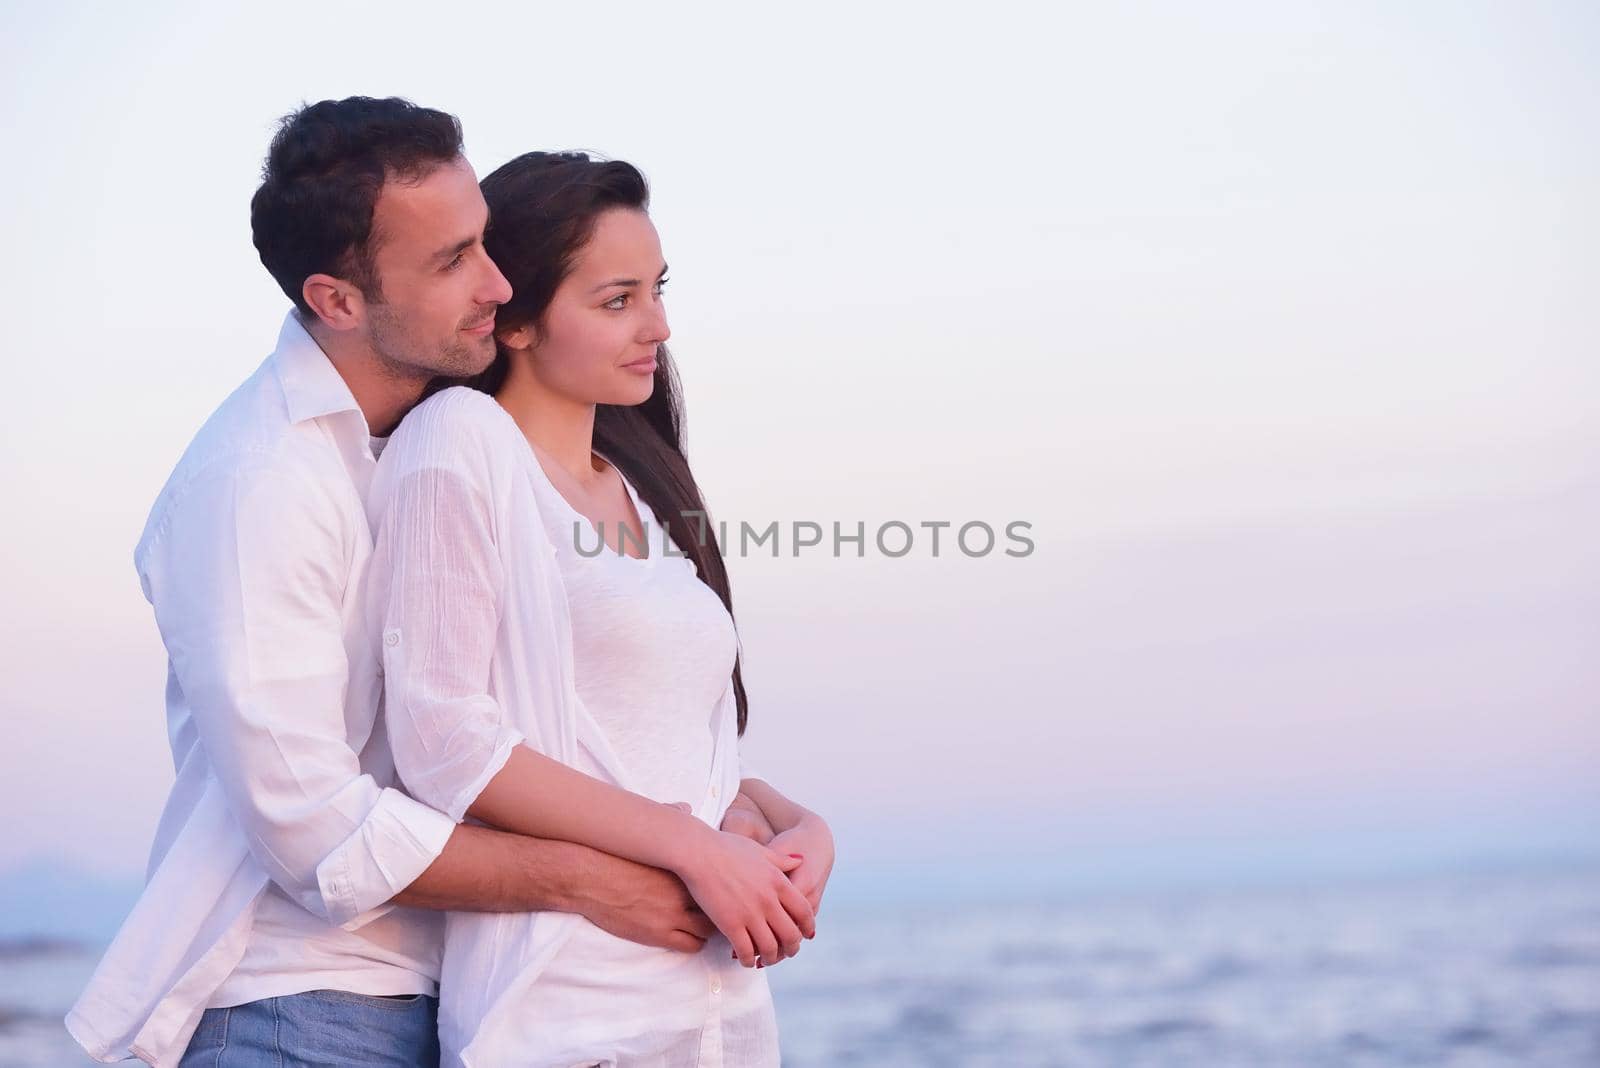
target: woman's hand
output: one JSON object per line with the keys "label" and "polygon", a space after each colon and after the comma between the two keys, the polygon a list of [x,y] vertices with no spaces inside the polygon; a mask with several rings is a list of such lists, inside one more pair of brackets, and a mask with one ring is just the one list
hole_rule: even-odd
{"label": "woman's hand", "polygon": [[737,834],[708,829],[677,873],[706,916],[729,940],[736,956],[745,967],[754,967],[758,960],[773,962],[798,953],[802,939],[815,937],[814,913],[811,904],[786,874],[803,862]]}
{"label": "woman's hand", "polygon": [[821,899],[834,863],[834,841],[830,830],[823,819],[813,813],[808,813],[793,828],[775,835],[768,844],[770,849],[787,855],[798,854],[803,858],[798,866],[788,871],[788,879],[805,897],[815,916],[820,910]]}

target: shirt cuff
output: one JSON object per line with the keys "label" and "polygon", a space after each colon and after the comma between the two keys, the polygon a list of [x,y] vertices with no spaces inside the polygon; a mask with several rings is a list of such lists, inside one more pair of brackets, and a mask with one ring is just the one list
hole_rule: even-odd
{"label": "shirt cuff", "polygon": [[503,768],[515,747],[525,741],[525,736],[514,728],[503,726],[498,731],[488,759],[476,777],[464,785],[449,802],[444,814],[458,824],[465,819],[467,811],[491,781]]}
{"label": "shirt cuff", "polygon": [[412,882],[440,855],[457,822],[393,788],[384,788],[372,810],[354,833],[317,866],[317,880],[331,922],[351,932],[392,910],[391,899]]}

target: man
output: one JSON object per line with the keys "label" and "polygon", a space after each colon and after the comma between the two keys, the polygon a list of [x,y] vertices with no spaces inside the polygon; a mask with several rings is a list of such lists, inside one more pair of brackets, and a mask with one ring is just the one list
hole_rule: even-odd
{"label": "man", "polygon": [[[252,207],[253,237],[262,261],[293,303],[273,354],[221,405],[195,437],[156,500],[134,558],[170,659],[165,701],[177,777],[157,829],[145,890],[66,1020],[69,1031],[99,1061],[136,1056],[150,1064],[434,1064],[441,909],[576,911],[616,936],[694,952],[714,930],[675,875],[570,843],[541,840],[456,822],[398,790],[379,709],[381,678],[364,618],[362,584],[372,546],[363,500],[383,441],[435,375],[474,375],[492,360],[495,309],[511,292],[481,244],[487,213],[454,117],[396,99],[353,98],[313,104],[288,117],[274,139]],[[724,828],[770,839],[757,808],[742,796]]]}

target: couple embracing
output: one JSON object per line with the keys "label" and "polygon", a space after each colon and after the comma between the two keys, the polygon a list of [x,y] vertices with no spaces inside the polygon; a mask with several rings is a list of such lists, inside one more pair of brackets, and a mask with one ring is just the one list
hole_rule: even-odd
{"label": "couple embracing", "polygon": [[809,937],[834,858],[827,824],[755,775],[738,752],[747,714],[727,572],[683,449],[682,410],[661,296],[667,270],[639,171],[578,153],[526,153],[477,182],[455,117],[401,100],[357,97],[308,105],[286,119],[273,141],[250,215],[258,255],[292,303],[273,353],[205,422],[158,496],[134,556],[168,655],[165,707],[176,778],[157,829],[144,890],[65,1022],[96,1060],[135,1057],[158,1066],[776,1066],[779,1040],[764,968],[794,955]]}

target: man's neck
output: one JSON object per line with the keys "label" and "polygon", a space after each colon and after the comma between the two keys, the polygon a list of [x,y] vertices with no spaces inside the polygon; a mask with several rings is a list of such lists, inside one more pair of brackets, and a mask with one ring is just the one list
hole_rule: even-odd
{"label": "man's neck", "polygon": [[554,460],[582,487],[589,488],[596,484],[598,472],[592,457],[595,408],[593,403],[578,402],[555,393],[536,381],[514,361],[505,381],[495,398],[519,426],[529,441]]}
{"label": "man's neck", "polygon": [[402,374],[362,340],[347,332],[328,330],[319,320],[308,323],[302,317],[302,322],[346,384],[364,416],[371,435],[386,438],[420,398],[430,378]]}

